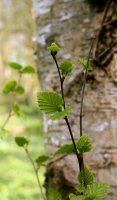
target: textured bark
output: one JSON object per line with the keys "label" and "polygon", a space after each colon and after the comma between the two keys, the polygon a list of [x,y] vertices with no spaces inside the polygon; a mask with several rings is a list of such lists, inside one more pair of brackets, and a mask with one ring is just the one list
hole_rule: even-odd
{"label": "textured bark", "polygon": [[[91,5],[91,1],[79,0],[37,0],[34,1],[37,29],[37,34],[35,40],[37,45],[36,54],[36,60],[38,68],[39,80],[40,78],[42,88],[48,90],[55,90],[59,91],[59,80],[56,68],[51,57],[46,49],[47,45],[54,41],[54,42],[58,43],[62,50],[57,56],[59,61],[63,59],[71,59],[76,65],[74,72],[65,82],[65,95],[67,104],[73,105],[73,112],[69,118],[71,123],[75,138],[79,138],[79,113],[82,81],[81,74],[81,67],[75,60],[76,56],[87,57],[91,42],[91,39],[94,35],[94,31],[99,27],[102,17],[102,12],[99,12],[99,6]],[[94,172],[97,181],[106,182],[111,183],[111,188],[107,200],[116,200],[117,194],[117,118],[117,55],[115,52],[108,66],[106,62],[106,72],[100,67],[96,67],[88,79],[86,87],[84,107],[83,127],[83,131],[91,136],[93,143],[93,151],[86,155],[85,161],[90,165]],[[46,187],[51,187],[59,190],[62,194],[64,200],[66,200],[68,193],[72,191],[75,192],[74,188],[77,183],[76,176],[78,172],[78,164],[75,156],[68,156],[57,161],[53,161],[47,166],[46,177]],[[47,153],[51,153],[54,151],[61,145],[67,142],[70,142],[70,138],[68,130],[63,120],[57,121],[48,120],[44,115],[45,141],[45,145]]]}

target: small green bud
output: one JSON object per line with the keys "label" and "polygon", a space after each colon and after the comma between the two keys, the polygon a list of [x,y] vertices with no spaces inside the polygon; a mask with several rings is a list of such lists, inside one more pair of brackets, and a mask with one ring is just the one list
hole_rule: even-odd
{"label": "small green bud", "polygon": [[52,55],[56,55],[59,50],[60,50],[59,46],[55,43],[53,43],[46,49],[51,52]]}

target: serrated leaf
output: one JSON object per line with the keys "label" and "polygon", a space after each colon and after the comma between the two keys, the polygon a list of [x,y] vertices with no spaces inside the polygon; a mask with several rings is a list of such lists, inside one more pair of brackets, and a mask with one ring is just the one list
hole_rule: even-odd
{"label": "serrated leaf", "polygon": [[57,94],[59,93],[53,92],[41,92],[39,93],[38,93],[37,97],[38,101],[39,109],[43,112],[47,114],[51,114],[55,113],[59,111],[63,111],[62,110],[63,101],[61,95]]}
{"label": "serrated leaf", "polygon": [[48,47],[47,48],[49,51],[54,53],[59,51],[60,50],[59,46],[55,43],[53,43]]}
{"label": "serrated leaf", "polygon": [[86,166],[84,166],[84,171],[82,168],[82,170],[79,174],[78,179],[80,183],[81,186],[85,185],[84,184],[84,176],[85,178],[85,184],[88,185],[93,184],[94,181],[94,177],[92,171]]}
{"label": "serrated leaf", "polygon": [[79,184],[76,188],[76,189],[78,192],[79,193],[84,193],[85,189],[84,184]]}
{"label": "serrated leaf", "polygon": [[69,154],[73,153],[74,149],[73,144],[66,144],[62,146],[55,152],[55,155],[64,154]]}
{"label": "serrated leaf", "polygon": [[109,189],[109,185],[106,183],[95,183],[91,185],[88,185],[86,191],[87,199],[96,200],[101,200],[101,199],[106,197],[108,193]]}
{"label": "serrated leaf", "polygon": [[82,65],[86,67],[87,67],[87,60],[80,58],[82,57],[77,57],[77,61]]}
{"label": "serrated leaf", "polygon": [[16,70],[20,71],[22,67],[21,65],[15,62],[10,62],[8,63],[10,67]]}
{"label": "serrated leaf", "polygon": [[73,63],[68,60],[66,60],[60,64],[60,68],[63,75],[65,75],[65,76],[70,74],[72,71],[74,67]]}
{"label": "serrated leaf", "polygon": [[3,89],[3,93],[7,94],[14,90],[16,86],[17,82],[16,84],[16,81],[12,80],[12,81],[7,82]]}
{"label": "serrated leaf", "polygon": [[50,119],[55,120],[62,118],[64,118],[68,116],[71,112],[71,108],[69,107],[66,108],[62,111],[61,112],[57,112],[51,116],[50,115]]}
{"label": "serrated leaf", "polygon": [[81,195],[79,196],[73,195],[75,194],[70,194],[69,196],[70,200],[85,200],[85,199],[82,194],[82,197]]}
{"label": "serrated leaf", "polygon": [[42,155],[38,157],[35,161],[39,167],[41,165],[49,159],[50,158],[46,155]]}
{"label": "serrated leaf", "polygon": [[50,200],[62,200],[62,198],[61,194],[57,191],[53,189],[48,189],[47,195],[47,199]]}
{"label": "serrated leaf", "polygon": [[17,94],[22,95],[24,92],[24,88],[20,85],[18,86],[17,86],[15,90]]}
{"label": "serrated leaf", "polygon": [[81,154],[87,152],[89,152],[92,148],[92,144],[91,140],[88,135],[84,134],[86,135],[81,136],[79,140],[78,140],[76,144],[77,148]]}
{"label": "serrated leaf", "polygon": [[81,58],[79,57],[78,56],[77,60],[83,67],[84,72],[85,71],[88,71],[92,69],[91,63],[89,59],[89,61]]}
{"label": "serrated leaf", "polygon": [[109,188],[109,185],[106,183],[94,183],[90,185],[87,185],[87,189],[86,187],[83,195],[79,195],[77,196],[73,194],[70,194],[70,200],[101,200],[107,196]]}
{"label": "serrated leaf", "polygon": [[35,73],[35,69],[31,66],[27,66],[23,68],[21,72],[24,74],[30,74]]}
{"label": "serrated leaf", "polygon": [[20,147],[24,147],[24,146],[29,144],[28,140],[26,138],[22,137],[15,137],[15,141],[18,146]]}

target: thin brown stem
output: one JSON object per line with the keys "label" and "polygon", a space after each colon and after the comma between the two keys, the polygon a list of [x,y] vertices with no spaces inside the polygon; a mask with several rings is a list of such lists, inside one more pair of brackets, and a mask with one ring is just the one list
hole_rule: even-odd
{"label": "thin brown stem", "polygon": [[91,45],[88,56],[87,64],[87,68],[85,72],[84,73],[83,84],[81,98],[80,113],[80,138],[82,135],[82,123],[83,119],[82,121],[83,113],[83,106],[84,96],[85,90],[86,82],[88,71],[89,62],[91,55],[91,54],[93,47],[95,37],[94,39],[93,37],[91,44]]}
{"label": "thin brown stem", "polygon": [[81,100],[80,113],[80,137],[81,137],[83,133],[82,132],[82,124],[83,110],[83,106],[84,94],[85,90],[86,78],[86,73],[84,73],[83,87],[82,90]]}
{"label": "thin brown stem", "polygon": [[[81,101],[80,114],[80,137],[83,135],[82,130],[82,123],[83,119],[82,121],[83,113],[83,106],[84,94],[85,90],[86,80],[87,72],[84,73],[84,78],[82,92]],[[83,173],[84,181],[84,185],[86,188],[86,181],[85,174],[84,163],[84,159],[82,154],[81,159],[81,169]]]}
{"label": "thin brown stem", "polygon": [[93,50],[93,57],[96,61],[96,51],[98,47],[98,45],[100,33],[102,29],[105,22],[106,17],[109,9],[110,3],[111,5],[112,0],[108,0],[104,10],[104,12],[101,24],[98,32],[96,38],[95,42],[95,46]]}
{"label": "thin brown stem", "polygon": [[24,148],[27,155],[33,167],[36,177],[39,188],[40,193],[41,191],[41,195],[43,199],[44,200],[46,200],[46,198],[44,194],[43,193],[42,187],[40,181],[38,174],[38,170],[37,170],[33,160],[27,148],[27,146]]}
{"label": "thin brown stem", "polygon": [[64,154],[62,155],[60,155],[60,156],[56,158],[52,158],[52,160],[50,160],[48,164],[49,164],[49,166],[53,164],[54,163],[58,162],[62,159],[63,159],[68,155]]}
{"label": "thin brown stem", "polygon": [[110,4],[112,1],[113,0],[108,0],[104,10],[104,13],[101,25],[102,27],[104,23],[109,9]]}
{"label": "thin brown stem", "polygon": [[[83,134],[83,126],[82,128],[83,120],[82,121],[83,113],[83,105],[85,90],[86,82],[88,71],[89,62],[91,55],[92,50],[94,42],[94,37],[93,40],[92,39],[90,50],[88,55],[87,66],[86,71],[84,73],[83,84],[81,98],[80,114],[80,138]],[[80,161],[81,167],[82,173],[83,171],[84,183],[85,188],[87,186],[85,174],[84,163],[84,158],[82,154]]]}
{"label": "thin brown stem", "polygon": [[3,130],[7,124],[12,116],[13,116],[12,109],[10,109],[6,118],[2,126],[1,127]]}

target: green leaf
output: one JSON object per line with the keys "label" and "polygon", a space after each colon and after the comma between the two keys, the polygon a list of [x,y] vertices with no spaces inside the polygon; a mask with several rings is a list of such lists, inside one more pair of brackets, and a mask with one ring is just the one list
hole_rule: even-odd
{"label": "green leaf", "polygon": [[18,105],[16,104],[14,105],[13,106],[13,110],[15,114],[19,117],[20,115],[20,109]]}
{"label": "green leaf", "polygon": [[16,70],[20,71],[22,67],[21,65],[15,62],[10,62],[8,63],[10,67]]}
{"label": "green leaf", "polygon": [[74,149],[73,144],[66,144],[62,146],[55,152],[55,155],[64,154],[69,154],[73,153]]}
{"label": "green leaf", "polygon": [[47,194],[47,199],[50,200],[62,200],[62,198],[61,194],[57,191],[53,189],[48,189]]}
{"label": "green leaf", "polygon": [[22,137],[15,137],[15,141],[18,146],[20,147],[24,147],[24,146],[29,144],[28,140],[26,138]]}
{"label": "green leaf", "polygon": [[73,63],[68,60],[66,60],[60,64],[60,68],[63,75],[65,75],[65,76],[70,74],[72,71],[74,67]]}
{"label": "green leaf", "polygon": [[40,156],[35,160],[38,166],[42,165],[42,164],[48,160],[50,158],[46,155],[42,155]]}
{"label": "green leaf", "polygon": [[71,194],[69,196],[70,200],[85,200],[85,196],[84,198],[83,195],[75,196],[77,195]]}
{"label": "green leaf", "polygon": [[38,101],[38,104],[41,111],[45,113],[50,115],[50,119],[55,120],[61,118],[63,118],[69,115],[71,111],[71,108],[67,107],[66,109],[62,111],[63,103],[63,101],[61,95],[57,94],[59,93],[53,92],[40,92],[42,93],[38,93],[37,97]]}
{"label": "green leaf", "polygon": [[53,52],[51,53],[56,53],[60,50],[59,46],[55,43],[52,43],[48,48],[47,46],[48,51]]}
{"label": "green leaf", "polygon": [[[79,184],[76,188],[76,189],[78,192],[79,193],[84,193],[85,189],[84,184]],[[84,182],[83,181],[83,183],[84,183]]]}
{"label": "green leaf", "polygon": [[20,109],[19,105],[15,104],[14,106],[13,104],[13,111],[18,117],[22,117],[24,120],[26,117],[24,113],[20,111]]}
{"label": "green leaf", "polygon": [[92,148],[92,143],[88,135],[85,135],[81,136],[79,140],[78,140],[76,144],[77,148],[81,154],[85,152],[89,152]]}
{"label": "green leaf", "polygon": [[79,57],[78,56],[77,60],[83,67],[84,72],[85,71],[88,71],[92,69],[91,62],[91,60],[88,61],[83,59]]}
{"label": "green leaf", "polygon": [[106,197],[108,193],[109,189],[109,185],[106,183],[95,183],[91,185],[89,185],[87,186],[86,193],[87,197],[86,195],[87,198],[85,199],[89,200],[87,199],[92,200],[100,200]]}
{"label": "green leaf", "polygon": [[14,90],[16,86],[17,82],[16,84],[16,81],[12,80],[12,81],[7,82],[3,89],[3,93],[7,94]]}
{"label": "green leaf", "polygon": [[85,185],[84,184],[84,175],[85,177],[86,185],[88,185],[93,184],[94,180],[94,177],[92,171],[86,166],[84,166],[84,171],[82,168],[82,170],[79,174],[78,179],[80,183],[81,186]]}
{"label": "green leaf", "polygon": [[109,185],[106,183],[94,183],[90,185],[87,185],[87,188],[85,190],[84,195],[79,195],[77,196],[73,194],[70,194],[69,198],[71,199],[69,200],[101,200],[107,196],[109,188]]}
{"label": "green leaf", "polygon": [[24,74],[30,74],[35,73],[35,69],[31,66],[27,66],[23,68],[21,72]]}
{"label": "green leaf", "polygon": [[87,67],[87,60],[80,58],[82,57],[77,57],[77,61],[82,65],[86,67]]}
{"label": "green leaf", "polygon": [[24,92],[24,88],[20,85],[18,86],[17,86],[15,90],[17,94],[22,95]]}
{"label": "green leaf", "polygon": [[8,135],[9,131],[1,127],[0,128],[0,138],[6,138]]}
{"label": "green leaf", "polygon": [[50,115],[50,119],[55,120],[62,118],[64,118],[70,114],[71,113],[71,109],[72,108],[68,107],[66,108],[62,111],[61,112],[57,112],[51,116]]}
{"label": "green leaf", "polygon": [[47,114],[51,114],[55,113],[59,111],[63,111],[62,110],[63,101],[61,95],[57,94],[59,93],[53,92],[41,92],[39,93],[38,93],[37,97],[38,101],[39,109],[43,112]]}

